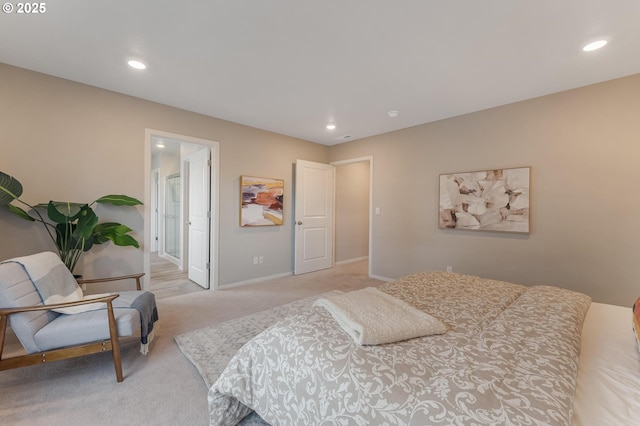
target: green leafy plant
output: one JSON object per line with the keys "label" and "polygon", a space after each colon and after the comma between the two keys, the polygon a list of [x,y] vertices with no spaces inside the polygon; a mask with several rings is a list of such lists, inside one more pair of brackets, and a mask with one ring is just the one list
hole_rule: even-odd
{"label": "green leafy plant", "polygon": [[[81,203],[50,201],[33,206],[19,199],[23,191],[22,184],[15,178],[5,173],[0,171],[0,208],[5,207],[11,212],[25,220],[39,222],[43,225],[49,236],[56,247],[58,255],[72,273],[83,252],[90,250],[96,244],[102,244],[110,241],[119,246],[131,246],[139,248],[139,242],[129,234],[133,230],[128,227],[119,223],[111,222],[98,223],[99,219],[93,209],[94,205],[104,203],[119,206],[129,206],[142,205],[141,201],[125,195],[109,195],[101,197],[91,203]],[[13,204],[14,201],[28,207],[29,211]]]}

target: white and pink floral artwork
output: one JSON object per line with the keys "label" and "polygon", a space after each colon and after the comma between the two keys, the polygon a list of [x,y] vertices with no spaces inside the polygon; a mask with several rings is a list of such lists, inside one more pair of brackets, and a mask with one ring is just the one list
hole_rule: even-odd
{"label": "white and pink floral artwork", "polygon": [[440,175],[439,228],[444,229],[459,229],[524,233],[530,233],[530,167],[501,169],[473,172],[446,174]]}

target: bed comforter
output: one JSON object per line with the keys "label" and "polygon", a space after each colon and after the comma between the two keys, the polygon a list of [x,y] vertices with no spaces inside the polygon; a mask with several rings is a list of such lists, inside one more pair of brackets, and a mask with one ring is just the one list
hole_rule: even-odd
{"label": "bed comforter", "polygon": [[237,353],[209,391],[211,425],[234,425],[253,410],[271,425],[361,425],[378,424],[429,425],[503,424],[524,425],[566,425],[571,424],[582,324],[590,303],[590,298],[582,294],[550,286],[526,287],[509,283],[456,274],[430,272],[408,276],[378,288],[441,320],[448,328],[447,333],[376,346],[358,346],[322,307],[317,307],[282,320],[250,341]]}

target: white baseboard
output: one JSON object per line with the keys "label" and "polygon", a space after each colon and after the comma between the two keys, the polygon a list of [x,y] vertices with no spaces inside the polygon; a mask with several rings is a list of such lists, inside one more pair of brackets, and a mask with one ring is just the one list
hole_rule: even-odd
{"label": "white baseboard", "polygon": [[180,259],[179,259],[168,254],[163,252],[163,253],[158,252],[158,257],[167,261],[175,265],[181,270],[183,269],[182,266]]}
{"label": "white baseboard", "polygon": [[361,261],[368,260],[368,256],[364,256],[362,257],[354,258],[341,261],[335,263],[336,266],[341,265],[352,263],[360,262]]}
{"label": "white baseboard", "polygon": [[[267,276],[265,276],[253,279],[235,282],[229,284],[219,285],[218,289],[226,289],[245,285],[258,283],[274,279],[282,278],[293,275],[293,272],[288,272]],[[335,263],[335,266],[358,262],[360,261],[367,260],[368,256],[358,258],[350,259],[338,262]],[[376,275],[369,275],[370,278],[377,279],[383,281],[389,282],[394,280],[393,278],[389,278]]]}
{"label": "white baseboard", "polygon": [[372,274],[373,275],[369,275],[370,278],[377,279],[382,281],[389,282],[396,280],[392,278],[389,278]]}
{"label": "white baseboard", "polygon": [[257,278],[248,280],[240,281],[228,284],[219,285],[218,289],[224,289],[236,287],[251,284],[257,283],[274,279],[281,278],[293,275],[293,272],[284,273],[267,276]]}

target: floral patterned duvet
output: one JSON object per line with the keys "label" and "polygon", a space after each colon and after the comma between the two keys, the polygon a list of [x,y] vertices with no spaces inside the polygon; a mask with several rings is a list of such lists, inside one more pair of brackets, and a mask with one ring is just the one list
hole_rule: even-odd
{"label": "floral patterned duvet", "polygon": [[571,423],[582,324],[590,303],[589,297],[568,290],[546,286],[528,287],[459,274],[428,272],[408,276],[378,288],[441,320],[448,328],[447,333],[376,346],[359,346],[340,328],[327,311],[319,307],[284,319],[251,340],[235,355],[209,392],[211,425],[235,425],[253,410],[271,425],[453,425],[486,424],[541,425],[567,425]]}

